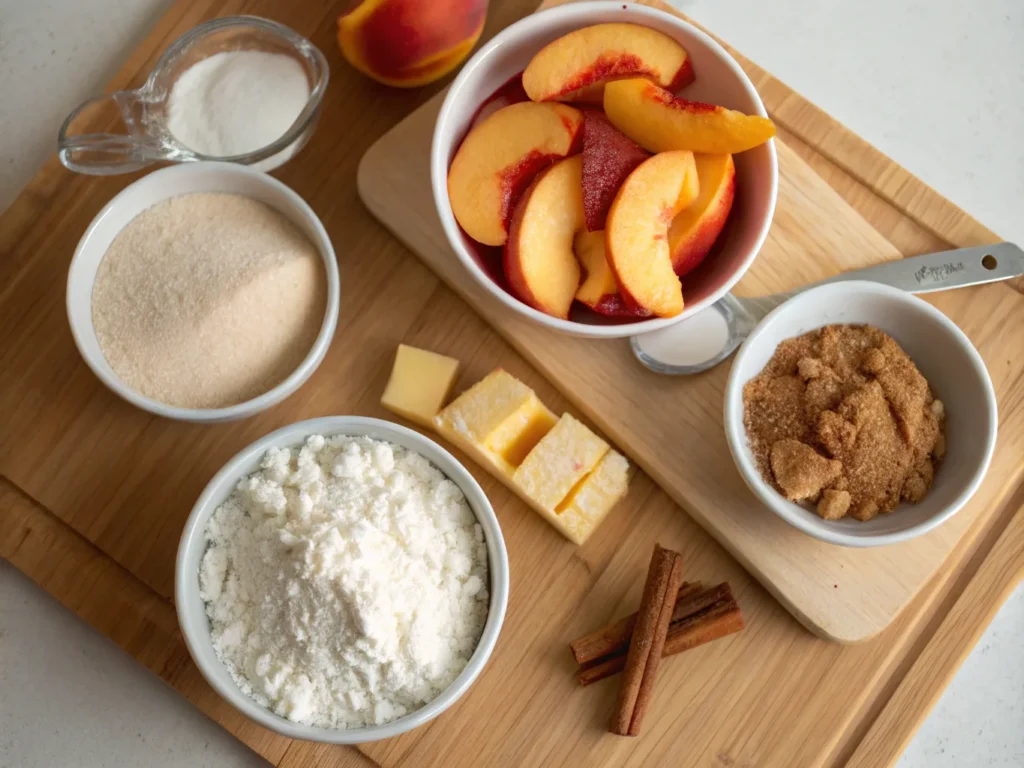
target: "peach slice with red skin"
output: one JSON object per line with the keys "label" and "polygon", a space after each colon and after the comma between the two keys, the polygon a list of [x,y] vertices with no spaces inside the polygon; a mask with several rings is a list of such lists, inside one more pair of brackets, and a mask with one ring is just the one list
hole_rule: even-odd
{"label": "peach slice with red skin", "polygon": [[540,174],[523,195],[516,208],[510,226],[503,262],[506,277],[514,295],[533,308],[550,315],[566,319],[580,283],[580,267],[573,250],[574,234],[585,226],[581,183],[582,157],[575,156],[561,160]]}
{"label": "peach slice with red skin", "polygon": [[696,200],[676,216],[669,230],[669,245],[674,271],[681,277],[692,271],[704,261],[724,227],[732,207],[735,193],[735,165],[731,155],[694,154],[699,184],[699,194]]}
{"label": "peach slice with red skin", "polygon": [[534,55],[523,74],[523,86],[533,101],[595,101],[605,83],[620,78],[647,77],[662,86],[676,90],[694,81],[692,64],[684,48],[668,36],[651,28],[629,23],[608,23],[588,26],[566,34],[550,43]]}
{"label": "peach slice with red skin", "polygon": [[472,128],[458,149],[449,169],[447,184],[452,211],[461,228],[473,239],[485,245],[499,246],[507,242],[507,224],[518,199],[537,173],[555,161],[577,152],[581,144],[583,119],[580,111],[566,105],[523,102],[502,108]]}
{"label": "peach slice with red skin", "polygon": [[583,135],[583,172],[582,179],[586,226],[589,231],[603,230],[608,211],[622,183],[632,170],[649,157],[648,153],[614,127],[602,113],[585,109]]}
{"label": "peach slice with red skin", "polygon": [[530,101],[522,86],[521,73],[512,77],[496,91],[479,107],[470,124],[471,130],[498,111],[513,104]]}
{"label": "peach slice with red skin", "polygon": [[637,167],[623,183],[608,215],[606,237],[609,262],[627,306],[647,310],[660,317],[672,317],[683,312],[684,304],[681,284],[673,269],[667,235],[672,219],[695,200],[699,193],[699,182],[693,153],[688,151],[670,151],[655,155]]}
{"label": "peach slice with red skin", "polygon": [[683,99],[643,79],[618,80],[606,85],[604,95],[604,110],[610,121],[620,130],[651,153],[680,150],[712,154],[733,154],[745,151],[766,142],[775,135],[775,127],[770,119],[748,115],[722,107]]}
{"label": "peach slice with red skin", "polygon": [[601,315],[620,317],[647,317],[651,314],[645,310],[628,306],[623,300],[607,257],[606,248],[606,235],[604,231],[583,231],[576,233],[573,249],[586,275],[575,295],[575,299]]}

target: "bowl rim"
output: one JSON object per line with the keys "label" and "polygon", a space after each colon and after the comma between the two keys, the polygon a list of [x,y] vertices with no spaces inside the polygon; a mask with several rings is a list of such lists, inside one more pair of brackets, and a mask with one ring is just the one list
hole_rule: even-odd
{"label": "bowl rim", "polygon": [[[161,417],[181,421],[203,423],[235,420],[250,416],[274,406],[298,390],[320,365],[327,353],[336,331],[340,309],[340,275],[332,242],[322,222],[306,201],[295,191],[276,178],[247,166],[221,161],[201,161],[171,165],[149,173],[134,181],[119,192],[96,214],[79,240],[69,265],[65,293],[65,306],[72,337],[80,355],[87,365],[106,387],[124,400],[140,409]],[[104,219],[138,191],[142,184],[154,184],[161,181],[172,182],[176,176],[211,172],[226,176],[237,175],[274,190],[283,195],[301,214],[316,236],[310,238],[324,265],[327,289],[323,321],[308,354],[287,377],[271,389],[251,399],[229,406],[214,408],[187,408],[166,404],[145,396],[130,387],[86,350],[85,340],[89,333],[76,322],[72,306],[72,282],[82,278],[79,274],[83,253],[91,247],[91,241]],[[89,289],[89,308],[91,313],[93,290]],[[161,202],[177,195],[163,197]],[[90,282],[95,286],[95,273]]]}
{"label": "bowl rim", "polygon": [[[414,729],[433,719],[449,708],[471,687],[491,656],[506,614],[510,583],[510,572],[506,547],[499,521],[487,496],[468,469],[440,444],[416,431],[390,421],[371,417],[341,415],[311,418],[281,427],[248,444],[224,464],[206,485],[192,508],[184,526],[176,555],[174,584],[176,614],[189,654],[205,679],[217,692],[241,713],[274,732],[294,738],[333,744],[358,744],[389,738]],[[277,715],[248,697],[237,686],[219,659],[212,663],[197,652],[196,637],[200,631],[209,634],[209,625],[202,599],[199,595],[197,574],[186,570],[189,556],[196,547],[204,546],[205,527],[214,510],[213,498],[225,484],[237,482],[243,475],[242,467],[275,445],[299,446],[311,434],[365,436],[369,430],[376,430],[435,451],[448,466],[437,467],[461,489],[483,530],[488,549],[490,599],[485,625],[479,641],[464,669],[442,693],[419,709],[384,725],[353,729],[331,729],[295,723]],[[199,609],[206,624],[201,628],[186,612],[186,607]]]}
{"label": "bowl rim", "polygon": [[596,338],[621,338],[654,331],[673,325],[711,305],[731,290],[749,269],[765,243],[774,217],[778,193],[778,161],[774,138],[767,142],[770,194],[766,215],[760,225],[754,244],[743,263],[717,290],[700,301],[688,304],[681,315],[610,325],[595,325],[553,317],[528,306],[497,285],[476,262],[461,241],[461,233],[448,200],[446,149],[440,139],[440,129],[448,123],[461,89],[477,70],[483,67],[495,50],[527,31],[563,20],[586,22],[587,17],[595,12],[626,11],[640,24],[645,19],[656,19],[684,30],[698,39],[732,71],[756,107],[754,114],[769,117],[757,90],[735,58],[707,33],[675,15],[651,7],[611,0],[588,0],[550,8],[527,16],[505,28],[479,49],[465,65],[450,86],[438,113],[432,138],[430,157],[431,185],[436,209],[449,246],[477,282],[506,307],[546,327],[572,335]]}
{"label": "bowl rim", "polygon": [[[861,280],[848,280],[822,285],[802,291],[784,302],[760,321],[742,345],[733,362],[725,388],[723,421],[727,440],[734,463],[746,484],[763,505],[795,528],[819,540],[832,544],[854,548],[876,547],[907,541],[932,531],[958,513],[980,487],[994,454],[998,429],[998,409],[993,383],[981,356],[965,333],[939,309],[913,294],[884,284]],[[894,302],[904,304],[927,316],[943,328],[967,356],[982,385],[988,420],[983,426],[986,434],[984,456],[968,482],[945,508],[926,520],[898,531],[877,534],[853,535],[834,530],[823,521],[797,513],[805,510],[784,498],[762,479],[749,454],[743,420],[742,388],[749,379],[739,381],[744,361],[758,345],[762,336],[782,314],[799,310],[801,303],[823,295],[838,298],[854,293],[870,293]],[[812,327],[819,328],[828,323],[822,322]]]}

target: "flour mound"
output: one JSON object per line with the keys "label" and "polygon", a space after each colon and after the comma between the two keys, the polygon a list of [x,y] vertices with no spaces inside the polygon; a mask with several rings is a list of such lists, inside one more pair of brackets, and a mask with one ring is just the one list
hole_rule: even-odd
{"label": "flour mound", "polygon": [[387,723],[424,706],[449,686],[466,665],[480,639],[488,608],[488,565],[483,533],[460,489],[421,455],[388,443],[365,438],[311,436],[300,450],[272,449],[265,454],[260,471],[240,481],[232,494],[212,515],[205,534],[208,546],[201,565],[200,590],[211,623],[213,648],[242,691],[258,703],[291,720],[325,728],[356,728]]}

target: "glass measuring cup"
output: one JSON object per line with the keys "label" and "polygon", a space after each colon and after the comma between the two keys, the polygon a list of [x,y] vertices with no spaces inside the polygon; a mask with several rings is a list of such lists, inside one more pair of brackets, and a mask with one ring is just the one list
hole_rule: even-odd
{"label": "glass measuring cup", "polygon": [[[162,55],[144,84],[138,89],[121,91],[87,100],[72,111],[61,126],[58,138],[58,158],[69,170],[92,175],[111,175],[132,172],[161,161],[180,162],[219,160],[254,166],[266,172],[281,165],[301,149],[314,131],[328,80],[328,67],[325,57],[310,41],[282,24],[254,16],[236,16],[215,19],[197,26],[174,42]],[[255,151],[233,156],[214,156],[204,155],[182,144],[167,128],[169,96],[176,80],[194,64],[217,53],[239,50],[268,52],[287,55],[299,63],[308,80],[310,93],[305,107],[287,131],[275,141]]]}

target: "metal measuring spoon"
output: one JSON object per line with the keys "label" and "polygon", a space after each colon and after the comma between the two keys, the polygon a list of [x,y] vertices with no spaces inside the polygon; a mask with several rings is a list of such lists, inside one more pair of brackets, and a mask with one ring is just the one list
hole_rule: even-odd
{"label": "metal measuring spoon", "polygon": [[631,337],[631,347],[638,360],[652,371],[669,375],[688,375],[706,371],[728,358],[766,315],[789,298],[811,287],[848,280],[869,280],[918,294],[995,282],[1024,274],[1024,251],[1012,243],[1004,242],[999,244],[958,249],[907,258],[840,274],[791,291],[754,298],[738,298],[729,293],[708,308],[687,319],[660,330]]}

